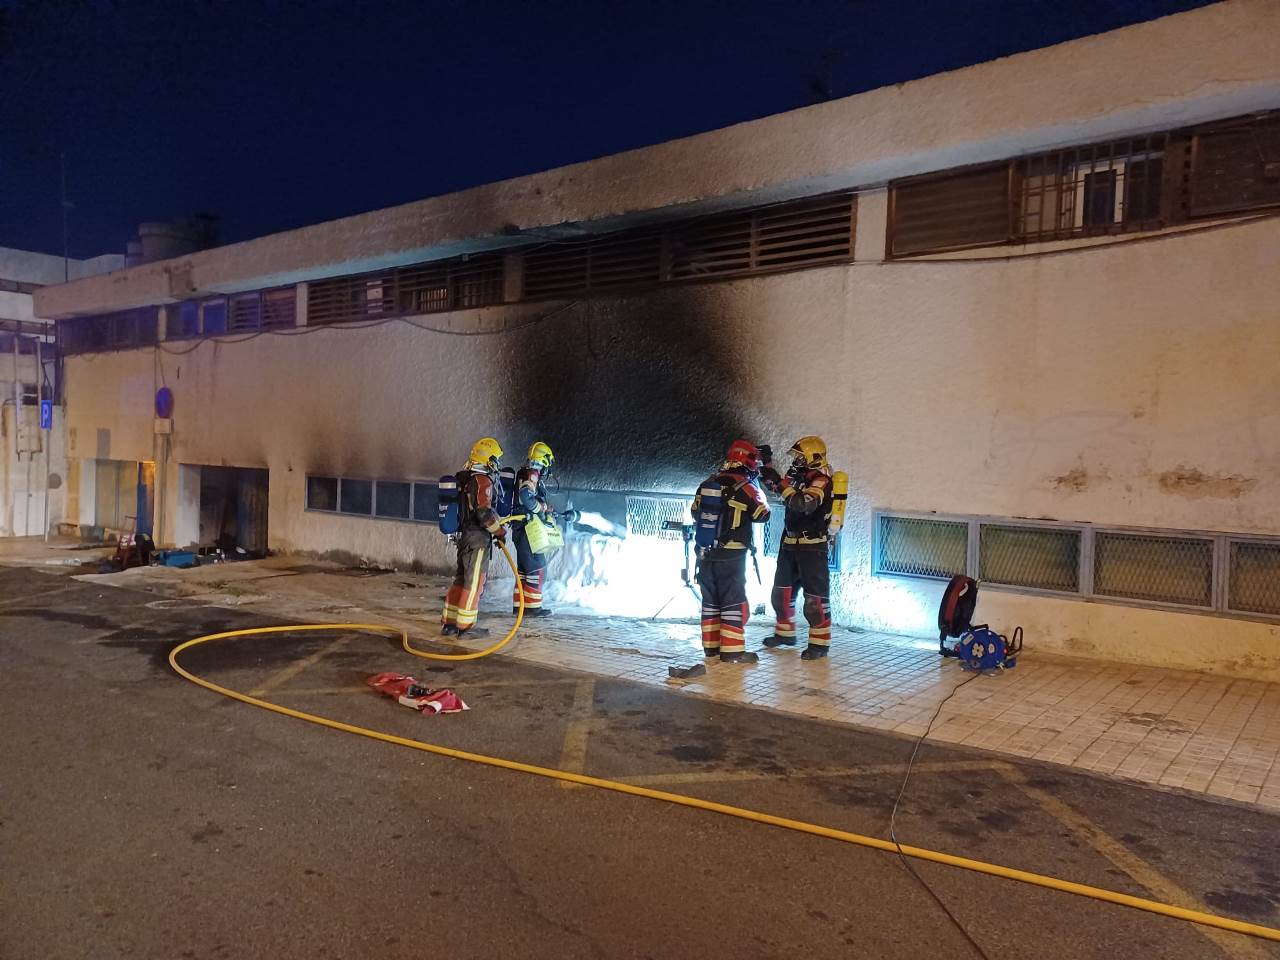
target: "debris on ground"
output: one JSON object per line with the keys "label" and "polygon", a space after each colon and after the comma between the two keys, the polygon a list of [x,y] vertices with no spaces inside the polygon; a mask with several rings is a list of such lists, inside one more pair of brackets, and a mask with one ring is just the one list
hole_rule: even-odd
{"label": "debris on ground", "polygon": [[698,663],[688,667],[668,667],[668,673],[670,679],[692,679],[705,676],[707,672],[705,664]]}
{"label": "debris on ground", "polygon": [[449,688],[434,689],[411,676],[390,672],[383,672],[370,677],[366,681],[369,686],[403,705],[424,713],[437,714],[459,713],[471,709]]}

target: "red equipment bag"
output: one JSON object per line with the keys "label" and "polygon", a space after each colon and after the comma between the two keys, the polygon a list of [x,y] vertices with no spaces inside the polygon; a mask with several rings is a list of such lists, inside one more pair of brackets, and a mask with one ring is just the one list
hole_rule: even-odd
{"label": "red equipment bag", "polygon": [[369,677],[366,682],[371,687],[403,705],[424,713],[438,714],[443,713],[457,713],[470,709],[452,690],[444,689],[434,690],[410,676],[390,672],[386,672]]}
{"label": "red equipment bag", "polygon": [[971,629],[978,593],[978,584],[976,580],[964,575],[956,575],[949,582],[944,592],[938,613],[939,639],[939,655],[952,657],[959,656],[954,648],[949,649],[946,644],[946,639],[959,637]]}

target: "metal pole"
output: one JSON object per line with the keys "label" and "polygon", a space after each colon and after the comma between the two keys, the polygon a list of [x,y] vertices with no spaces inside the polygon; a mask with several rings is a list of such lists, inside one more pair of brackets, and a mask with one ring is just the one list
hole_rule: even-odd
{"label": "metal pole", "polygon": [[20,462],[19,431],[19,416],[21,408],[22,393],[19,372],[19,353],[18,332],[19,328],[15,326],[12,355],[12,367],[14,398],[14,449],[16,461]]}
{"label": "metal pole", "polygon": [[67,199],[66,174],[66,160],[65,151],[60,154],[61,172],[61,198],[62,226],[64,257],[64,282],[69,281],[69,244],[68,215],[69,203]]}
{"label": "metal pole", "polygon": [[[51,408],[50,428],[42,437],[45,453],[44,500],[43,512],[44,534],[44,542],[48,544],[50,532],[49,499],[49,483],[51,464],[51,451],[53,431],[52,412]],[[35,352],[37,371],[37,401],[43,401],[44,385],[44,372],[41,349],[41,340],[37,337],[35,341]]]}

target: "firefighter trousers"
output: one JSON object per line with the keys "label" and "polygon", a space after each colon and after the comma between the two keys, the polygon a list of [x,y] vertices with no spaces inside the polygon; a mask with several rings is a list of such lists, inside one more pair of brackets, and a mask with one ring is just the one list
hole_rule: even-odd
{"label": "firefighter trousers", "polygon": [[542,590],[547,562],[546,555],[532,552],[524,525],[513,525],[512,535],[515,548],[518,573],[518,581],[513,591],[513,607],[519,607],[521,587],[523,587],[526,610],[541,609],[543,600]]}
{"label": "firefighter trousers", "polygon": [[746,583],[746,551],[742,550],[731,556],[721,557],[711,553],[701,559],[698,578],[702,596],[701,625],[704,654],[708,656],[743,652],[745,648],[744,630],[749,617]]}
{"label": "firefighter trousers", "polygon": [[442,624],[456,626],[461,632],[474,626],[478,617],[480,599],[483,593],[488,565],[492,554],[493,537],[484,530],[466,530],[459,537],[457,543],[457,557],[454,580],[447,594],[442,615]]}
{"label": "firefighter trousers", "polygon": [[829,592],[830,579],[826,544],[797,547],[783,544],[779,551],[772,595],[772,603],[776,616],[775,634],[783,639],[796,637],[796,596],[802,589],[804,594],[803,612],[809,627],[809,646],[828,647],[831,641],[831,626]]}

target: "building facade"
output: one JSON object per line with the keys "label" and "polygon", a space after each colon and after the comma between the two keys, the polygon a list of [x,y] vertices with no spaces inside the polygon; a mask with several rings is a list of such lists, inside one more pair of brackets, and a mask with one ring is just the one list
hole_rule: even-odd
{"label": "building facade", "polygon": [[737,435],[784,448],[799,435],[818,433],[850,480],[849,514],[838,544],[834,607],[839,623],[930,636],[945,578],[966,571],[985,582],[979,616],[1003,628],[1019,622],[1039,649],[1280,679],[1280,327],[1275,296],[1280,250],[1280,7],[1262,0],[1236,1],[603,159],[39,290],[36,313],[57,320],[66,367],[67,514],[85,526],[120,528],[142,511],[158,543],[227,543],[439,570],[449,547],[434,527],[434,478],[457,467],[475,437],[499,436],[512,459],[537,438],[557,448],[566,498],[626,537],[580,533],[555,562],[567,597],[614,612],[651,614],[679,584],[680,543],[663,530]]}
{"label": "building facade", "polygon": [[[63,435],[59,383],[60,365],[53,323],[33,316],[33,294],[40,287],[123,267],[124,257],[105,256],[86,260],[71,260],[34,252],[0,248],[0,447],[0,537],[42,535],[63,516],[66,463],[62,447]],[[48,421],[41,423],[41,400],[51,402]]]}

